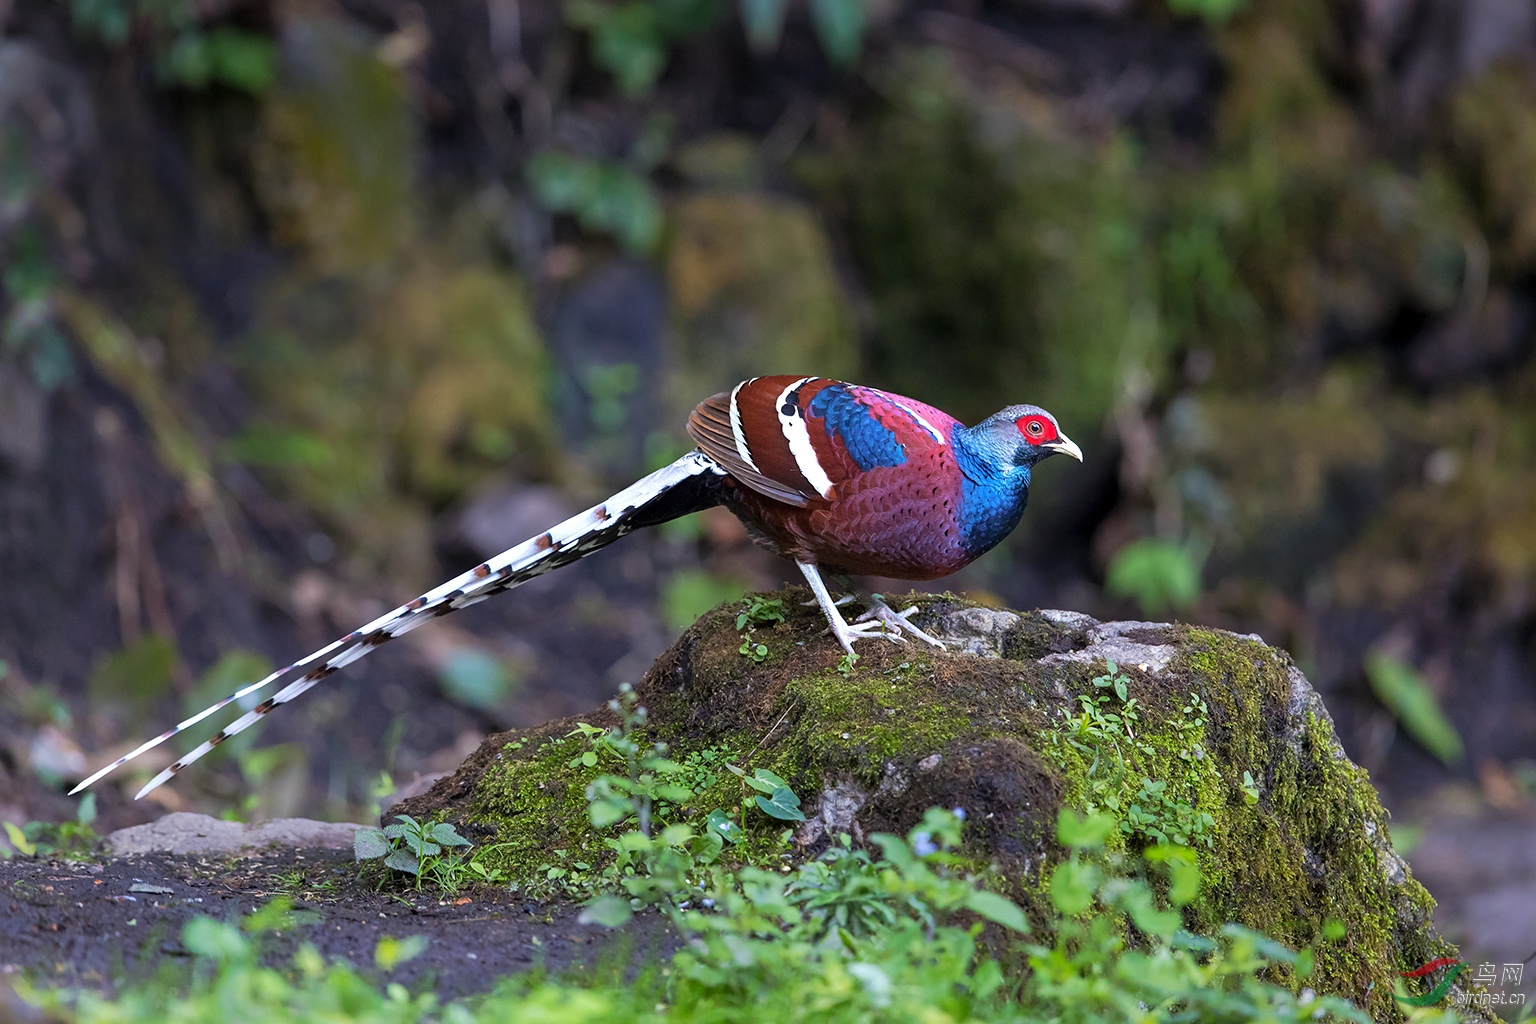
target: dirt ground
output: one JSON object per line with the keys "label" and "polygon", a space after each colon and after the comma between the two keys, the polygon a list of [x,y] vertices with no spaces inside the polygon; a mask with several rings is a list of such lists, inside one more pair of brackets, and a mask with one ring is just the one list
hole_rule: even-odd
{"label": "dirt ground", "polygon": [[501,888],[467,888],[454,898],[394,889],[380,892],[361,880],[349,854],[333,850],[280,850],[228,861],[155,855],[82,863],[17,858],[0,863],[0,976],[21,974],[51,985],[110,989],[189,956],[179,941],[183,924],[200,914],[233,921],[284,895],[293,902],[297,924],[264,939],[267,962],[285,963],[300,943],[312,943],[324,958],[345,960],[366,971],[374,969],[373,953],[380,938],[422,935],[429,941],[422,954],[396,967],[387,977],[414,990],[431,989],[445,999],[485,992],[506,975],[538,969],[560,976],[667,955],[677,944],[657,915],[641,915],[620,934],[577,922],[579,906],[523,900]]}

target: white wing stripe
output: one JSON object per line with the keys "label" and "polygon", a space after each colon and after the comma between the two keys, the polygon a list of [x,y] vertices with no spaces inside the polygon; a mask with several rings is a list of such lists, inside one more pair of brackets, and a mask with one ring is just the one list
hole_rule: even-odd
{"label": "white wing stripe", "polygon": [[[823,498],[830,498],[833,486],[832,482],[820,464],[810,440],[807,425],[797,406],[788,402],[789,394],[815,377],[805,377],[786,387],[777,398],[775,405],[783,433],[801,473]],[[784,412],[786,404],[793,411],[789,413]]]}
{"label": "white wing stripe", "polygon": [[888,394],[884,398],[908,414],[914,421],[924,429],[942,446],[946,443],[943,436],[927,419],[911,408]]}
{"label": "white wing stripe", "polygon": [[738,395],[742,388],[752,381],[745,381],[740,383],[732,390],[729,407],[729,416],[738,455],[754,472],[760,472],[750,453],[749,446],[742,427],[740,412],[738,404]]}

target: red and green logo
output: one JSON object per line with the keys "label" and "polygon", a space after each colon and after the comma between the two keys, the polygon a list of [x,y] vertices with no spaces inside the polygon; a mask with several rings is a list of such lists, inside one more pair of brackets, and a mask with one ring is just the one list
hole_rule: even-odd
{"label": "red and green logo", "polygon": [[1406,978],[1419,978],[1424,977],[1443,967],[1451,967],[1444,977],[1428,992],[1419,996],[1394,996],[1399,1002],[1416,1007],[1427,1007],[1437,1004],[1446,997],[1456,978],[1468,965],[1454,957],[1444,957],[1432,960],[1413,970],[1399,973]]}

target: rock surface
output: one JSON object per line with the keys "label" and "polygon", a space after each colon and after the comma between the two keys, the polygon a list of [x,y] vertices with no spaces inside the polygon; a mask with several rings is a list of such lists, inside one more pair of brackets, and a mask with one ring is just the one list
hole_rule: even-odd
{"label": "rock surface", "polygon": [[117,830],[104,838],[110,854],[118,857],[156,853],[179,855],[222,856],[274,847],[300,848],[351,849],[354,834],[360,825],[349,823],[331,823],[299,818],[281,818],[253,824],[221,820],[207,815],[187,812],[172,812],[150,823]]}
{"label": "rock surface", "polygon": [[[665,740],[675,761],[771,769],[800,795],[807,821],[795,831],[791,855],[814,856],[838,833],[905,832],[933,805],[966,809],[969,857],[992,866],[994,881],[1047,926],[1049,872],[1064,854],[1054,836],[1060,809],[1111,813],[1122,821],[1110,849],[1133,852],[1164,838],[1186,843],[1199,854],[1203,892],[1185,911],[1187,928],[1209,935],[1230,921],[1256,928],[1296,948],[1314,946],[1317,968],[1305,984],[1353,999],[1379,1020],[1402,1019],[1391,993],[1399,973],[1455,951],[1432,927],[1433,901],[1390,845],[1385,814],[1365,772],[1346,758],[1322,701],[1288,656],[1253,637],[1165,623],[1096,621],[1077,612],[988,610],[950,596],[912,595],[921,608],[913,621],[946,641],[947,650],[869,640],[850,671],[798,587],[777,595],[789,621],[737,630],[738,602],[706,614],[656,663],[637,687],[653,738]],[[535,889],[551,865],[603,862],[609,851],[587,822],[585,790],[598,769],[582,765],[574,719],[492,737],[452,776],[397,808],[417,815],[446,814],[495,843],[509,876]],[[734,810],[741,804],[740,783],[724,772],[693,776],[696,795],[680,816],[696,825],[712,809]],[[777,858],[782,825],[752,811],[743,822],[748,839],[737,851]],[[763,661],[742,655],[743,631],[769,650]],[[1348,929],[1343,939],[1326,940],[1323,926],[1337,919]],[[607,727],[613,714],[599,709],[584,720]]]}

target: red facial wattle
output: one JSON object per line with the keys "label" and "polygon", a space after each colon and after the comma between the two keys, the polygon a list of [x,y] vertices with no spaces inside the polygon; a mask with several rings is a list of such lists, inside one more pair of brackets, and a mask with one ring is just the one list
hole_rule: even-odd
{"label": "red facial wattle", "polygon": [[1034,445],[1046,444],[1059,439],[1059,433],[1054,423],[1046,417],[1035,415],[1027,415],[1015,421],[1017,427],[1025,440]]}

